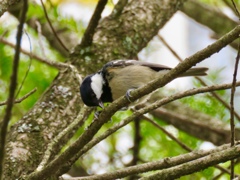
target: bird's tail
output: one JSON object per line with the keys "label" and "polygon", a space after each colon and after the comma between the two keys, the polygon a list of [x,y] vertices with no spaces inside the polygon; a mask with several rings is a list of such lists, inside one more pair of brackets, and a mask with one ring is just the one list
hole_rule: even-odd
{"label": "bird's tail", "polygon": [[194,76],[203,76],[207,75],[206,71],[209,69],[205,67],[198,67],[196,68],[192,68],[188,70],[179,76],[179,77]]}

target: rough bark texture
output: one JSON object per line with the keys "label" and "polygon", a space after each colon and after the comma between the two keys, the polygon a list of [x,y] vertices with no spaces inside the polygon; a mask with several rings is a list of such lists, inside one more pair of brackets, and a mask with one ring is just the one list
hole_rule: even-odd
{"label": "rough bark texture", "polygon": [[[70,70],[66,70],[58,75],[49,88],[43,95],[32,109],[17,123],[12,127],[9,133],[8,138],[6,161],[4,167],[5,179],[15,179],[34,170],[40,161],[43,153],[46,149],[46,145],[50,142],[52,138],[69,124],[76,116],[82,106],[79,95],[79,83],[74,77]],[[185,0],[150,0],[137,0],[130,1],[124,9],[122,14],[117,17],[108,17],[102,20],[96,31],[94,38],[94,44],[90,47],[82,48],[79,46],[75,48],[75,51],[72,55],[70,60],[79,68],[81,73],[84,74],[95,71],[104,63],[111,60],[121,58],[133,58],[152,38],[182,4]]]}
{"label": "rough bark texture", "polygon": [[12,6],[16,4],[21,0],[1,0],[0,3],[0,16],[2,16],[4,12],[6,12],[10,7],[14,7]]}
{"label": "rough bark texture", "polygon": [[90,47],[83,48],[80,46],[76,46],[74,53],[72,55],[79,57],[73,57],[74,64],[80,67],[80,71],[88,74],[97,70],[100,69],[103,64],[111,60],[118,59],[126,59],[135,58],[138,52],[147,45],[148,42],[156,35],[158,31],[181,6],[185,0],[160,0],[162,1],[156,0],[147,1],[141,0],[143,1],[130,1],[127,5],[123,10],[120,16],[116,16],[113,14],[106,18],[102,20],[97,29],[95,34],[93,38],[93,45]]}

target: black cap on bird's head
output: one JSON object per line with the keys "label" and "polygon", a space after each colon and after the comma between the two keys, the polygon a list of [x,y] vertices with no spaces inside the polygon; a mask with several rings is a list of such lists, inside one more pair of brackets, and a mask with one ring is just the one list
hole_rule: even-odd
{"label": "black cap on bird's head", "polygon": [[80,87],[80,92],[82,100],[87,106],[99,106],[103,108],[104,107],[103,104],[102,100],[100,99],[102,94],[102,89],[104,81],[103,80],[101,75],[97,73],[98,74],[92,74],[86,77],[83,81]]}

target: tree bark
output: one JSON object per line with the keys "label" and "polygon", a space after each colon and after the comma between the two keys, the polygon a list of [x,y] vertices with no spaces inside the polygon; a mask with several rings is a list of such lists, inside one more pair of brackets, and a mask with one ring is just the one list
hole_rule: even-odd
{"label": "tree bark", "polygon": [[15,5],[21,1],[22,0],[3,0],[1,1],[0,2],[0,16],[2,16],[11,6],[11,8],[15,6],[13,5]]}

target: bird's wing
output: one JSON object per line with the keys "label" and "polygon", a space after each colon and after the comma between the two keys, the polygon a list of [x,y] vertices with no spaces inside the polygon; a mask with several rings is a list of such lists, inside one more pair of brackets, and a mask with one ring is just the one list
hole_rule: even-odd
{"label": "bird's wing", "polygon": [[155,71],[165,70],[169,70],[171,69],[170,67],[158,64],[141,61],[133,60],[114,60],[116,61],[111,61],[105,64],[102,69],[103,72],[107,69],[111,67],[112,68],[119,68],[128,66],[133,65],[147,66],[148,67],[154,70]]}

